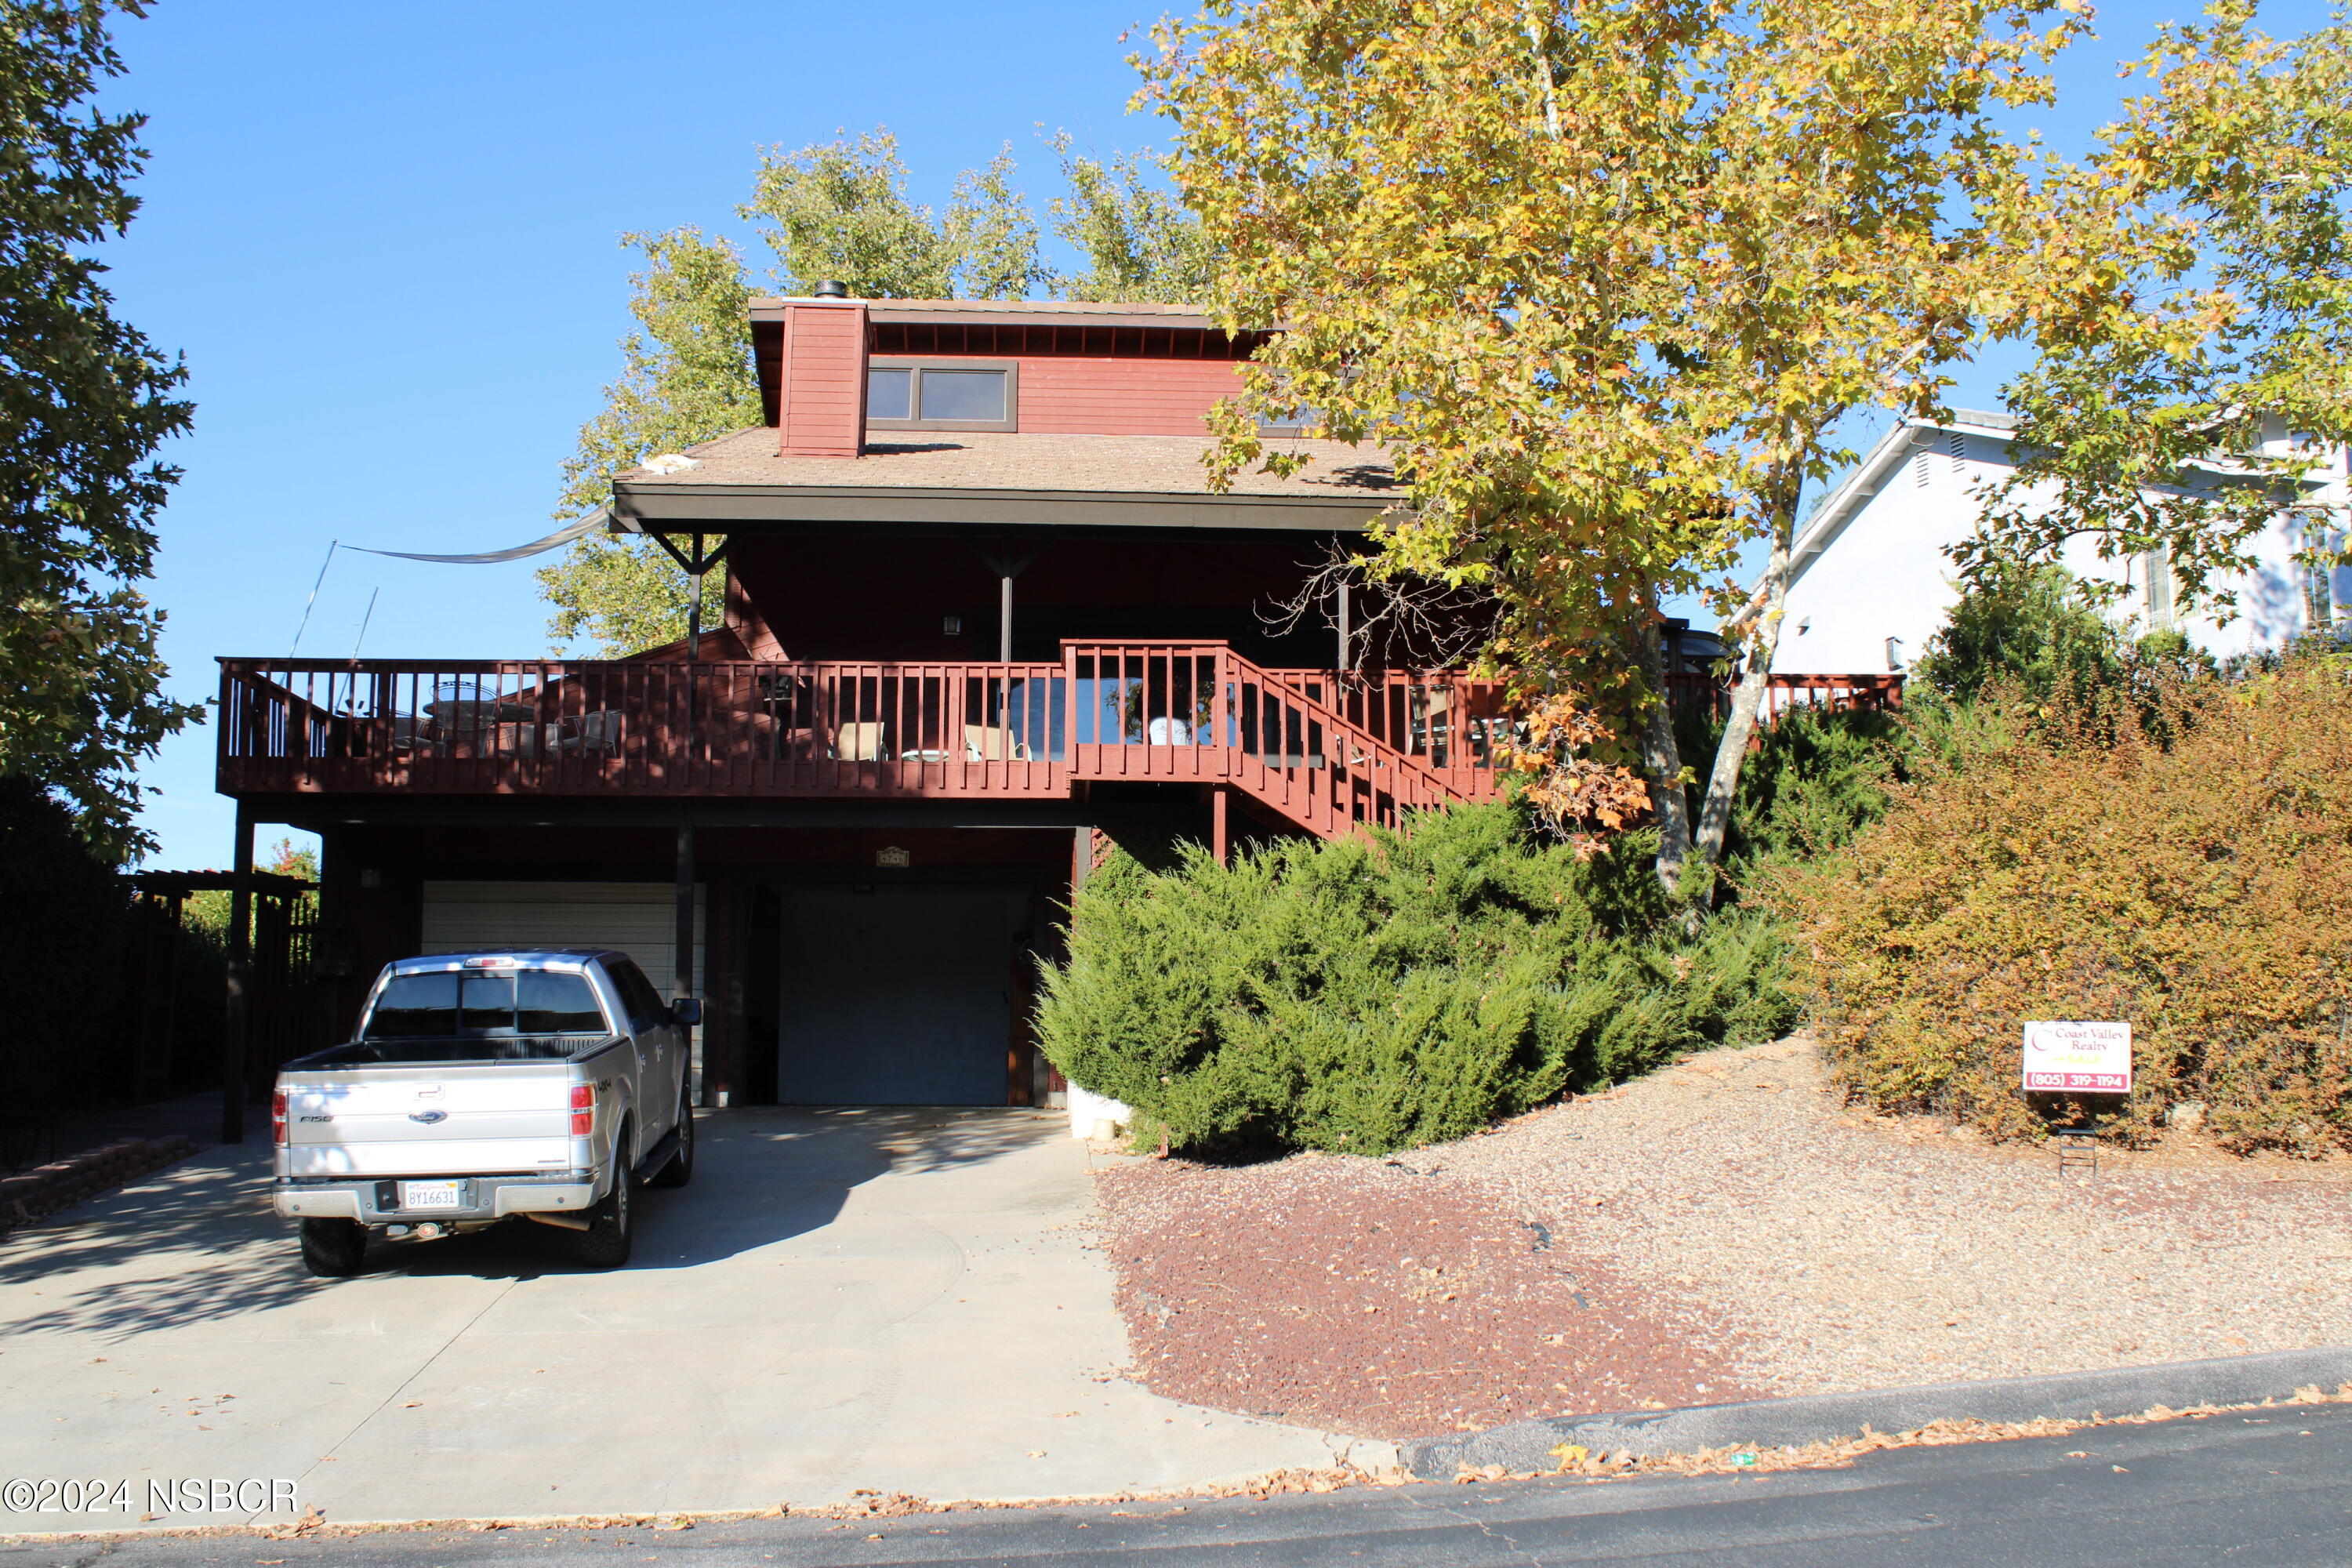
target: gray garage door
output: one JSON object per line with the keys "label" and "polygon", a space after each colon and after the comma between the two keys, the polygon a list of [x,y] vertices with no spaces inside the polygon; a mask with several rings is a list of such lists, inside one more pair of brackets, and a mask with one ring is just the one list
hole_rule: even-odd
{"label": "gray garage door", "polygon": [[862,891],[844,886],[783,889],[779,1099],[785,1103],[1000,1105],[1006,1103],[1009,982],[1015,938],[1025,921],[1027,889],[1005,886],[881,886]]}

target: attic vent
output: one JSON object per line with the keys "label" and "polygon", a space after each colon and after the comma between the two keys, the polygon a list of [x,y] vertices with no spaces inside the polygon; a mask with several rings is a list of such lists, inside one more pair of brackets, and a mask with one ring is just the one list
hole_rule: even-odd
{"label": "attic vent", "polygon": [[1913,465],[1915,486],[1921,489],[1928,488],[1930,480],[1928,454],[1922,452],[1914,460]]}
{"label": "attic vent", "polygon": [[1955,473],[1960,471],[1967,456],[1965,437],[1960,432],[1954,431],[1947,433],[1947,447]]}

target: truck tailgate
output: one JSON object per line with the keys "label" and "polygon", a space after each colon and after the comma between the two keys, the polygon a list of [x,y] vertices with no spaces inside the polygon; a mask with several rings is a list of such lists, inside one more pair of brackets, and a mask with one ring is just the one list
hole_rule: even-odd
{"label": "truck tailgate", "polygon": [[289,1073],[280,1080],[287,1096],[289,1174],[294,1178],[479,1173],[563,1170],[574,1163],[569,1131],[570,1063],[560,1061],[419,1067],[379,1067]]}

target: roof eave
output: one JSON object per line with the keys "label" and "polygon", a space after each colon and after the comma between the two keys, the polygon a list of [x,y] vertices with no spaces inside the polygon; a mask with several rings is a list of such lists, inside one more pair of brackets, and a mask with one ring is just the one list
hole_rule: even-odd
{"label": "roof eave", "polygon": [[877,527],[1086,530],[1196,529],[1297,531],[1361,531],[1391,504],[1391,497],[1223,495],[1182,492],[684,483],[622,480],[615,485],[614,510],[625,531],[682,531],[698,525],[711,532],[746,524],[851,524]]}

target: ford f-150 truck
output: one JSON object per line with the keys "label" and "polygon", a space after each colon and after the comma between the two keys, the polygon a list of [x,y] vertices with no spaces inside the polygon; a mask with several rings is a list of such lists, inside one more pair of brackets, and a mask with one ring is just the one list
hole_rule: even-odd
{"label": "ford f-150 truck", "polygon": [[593,1267],[618,1267],[630,1256],[633,1184],[682,1186],[693,1173],[694,1139],[688,1030],[700,1016],[696,1000],[666,1004],[631,958],[611,950],[547,949],[446,954],[395,961],[374,982],[352,1040],[285,1064],[272,1097],[276,1211],[299,1221],[301,1256],[312,1274],[339,1278],[359,1273],[370,1239],[429,1240],[520,1218],[573,1231],[580,1260]]}

